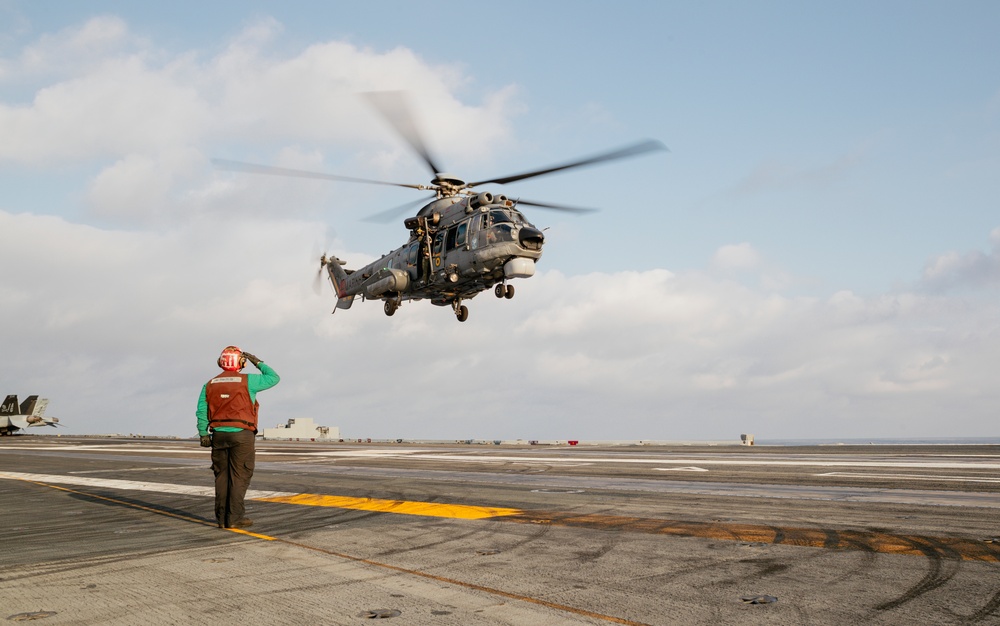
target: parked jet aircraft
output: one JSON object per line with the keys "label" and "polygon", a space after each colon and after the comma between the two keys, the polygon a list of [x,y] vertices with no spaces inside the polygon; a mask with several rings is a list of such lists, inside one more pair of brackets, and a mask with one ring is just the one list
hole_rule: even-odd
{"label": "parked jet aircraft", "polygon": [[19,405],[17,395],[8,395],[0,407],[0,435],[12,435],[17,430],[35,426],[58,426],[59,418],[42,416],[48,404],[49,400],[45,398],[39,399],[37,395],[29,396],[24,402]]}

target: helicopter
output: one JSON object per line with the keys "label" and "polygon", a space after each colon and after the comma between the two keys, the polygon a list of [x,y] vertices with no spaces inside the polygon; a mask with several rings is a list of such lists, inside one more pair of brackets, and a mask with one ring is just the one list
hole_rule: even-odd
{"label": "helicopter", "polygon": [[647,140],[577,160],[516,174],[468,182],[444,171],[430,153],[400,92],[379,92],[366,94],[367,99],[421,158],[433,176],[429,185],[397,183],[216,159],[212,160],[218,169],[253,173],[403,187],[434,192],[429,196],[371,216],[372,221],[390,221],[419,204],[427,203],[403,223],[410,236],[405,244],[359,269],[346,269],[344,260],[325,254],[320,258],[317,280],[325,273],[338,297],[333,313],[340,309],[350,309],[357,295],[364,300],[382,300],[385,315],[393,316],[403,302],[425,300],[442,307],[450,306],[459,322],[467,321],[470,312],[464,302],[491,288],[497,298],[512,299],[516,291],[511,279],[533,277],[545,240],[544,233],[527,219],[518,206],[528,206],[574,213],[589,213],[592,209],[539,202],[473,189],[484,184],[505,184],[562,171],[667,149],[660,141]]}

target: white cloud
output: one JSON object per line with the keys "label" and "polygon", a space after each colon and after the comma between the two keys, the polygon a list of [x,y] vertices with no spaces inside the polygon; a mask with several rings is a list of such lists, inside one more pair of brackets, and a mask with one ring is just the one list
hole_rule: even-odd
{"label": "white cloud", "polygon": [[151,70],[138,55],[110,58],[84,74],[40,89],[30,105],[0,105],[0,132],[6,137],[0,149],[0,159],[34,164],[57,161],[90,159],[170,149],[192,143],[197,135],[210,125],[203,104],[191,88],[178,83],[168,70]]}
{"label": "white cloud", "polygon": [[[730,438],[749,430],[765,436],[874,436],[905,432],[926,435],[979,434],[971,425],[991,418],[983,413],[1000,398],[989,372],[1000,343],[999,307],[985,300],[974,306],[934,295],[900,294],[868,298],[841,291],[826,299],[786,297],[697,273],[674,273],[664,270],[571,276],[549,271],[517,284],[518,294],[513,301],[497,300],[488,293],[468,302],[472,318],[460,325],[447,308],[408,303],[390,320],[376,303],[361,303],[330,317],[333,296],[316,297],[309,288],[316,261],[297,251],[322,225],[286,220],[202,219],[161,234],[102,230],[49,217],[0,213],[0,265],[19,268],[0,277],[0,325],[18,330],[6,340],[2,378],[26,393],[46,393],[75,432],[114,431],[190,434],[194,396],[220,347],[234,342],[269,360],[285,378],[264,402],[268,422],[310,415],[361,436],[656,438]],[[939,416],[945,406],[952,417],[944,424]]]}
{"label": "white cloud", "polygon": [[737,244],[727,245],[718,249],[712,259],[712,265],[716,268],[724,271],[729,270],[743,270],[752,269],[760,263],[760,255],[748,242]]}
{"label": "white cloud", "polygon": [[67,28],[57,33],[44,35],[23,50],[16,66],[20,75],[64,75],[76,73],[86,66],[139,42],[129,34],[127,24],[120,17],[108,15],[91,18],[80,25]]}
{"label": "white cloud", "polygon": [[991,231],[990,238],[993,249],[989,252],[975,251],[964,253],[953,251],[938,256],[930,260],[925,266],[922,277],[922,283],[924,287],[933,291],[952,290],[972,287],[977,288],[987,287],[996,288],[1000,287],[1000,227]]}
{"label": "white cloud", "polygon": [[[39,166],[61,163],[108,163],[91,187],[90,198],[102,215],[123,215],[122,206],[162,203],[164,197],[180,197],[192,184],[188,171],[193,163],[205,164],[213,156],[243,157],[243,151],[257,153],[266,160],[298,143],[327,150],[327,154],[362,160],[350,168],[393,180],[401,164],[409,174],[419,169],[419,162],[357,94],[375,90],[412,91],[415,116],[444,162],[488,160],[493,152],[482,147],[503,145],[510,131],[508,118],[519,110],[515,86],[480,92],[481,104],[464,104],[454,95],[469,80],[457,65],[430,65],[409,49],[399,48],[382,52],[333,41],[315,44],[293,55],[279,56],[269,48],[282,27],[269,18],[251,25],[217,55],[202,59],[200,53],[183,53],[170,56],[128,32],[128,26],[119,19],[107,16],[38,40],[14,60],[3,60],[6,72],[42,82],[28,102],[0,102],[0,160]],[[241,154],[216,154],[220,142],[239,141]],[[147,188],[150,202],[143,203],[142,190]]]}
{"label": "white cloud", "polygon": [[174,219],[184,217],[195,209],[206,209],[209,205],[205,202],[199,202],[199,198],[213,195],[206,189],[191,189],[198,185],[211,188],[215,181],[208,181],[210,165],[202,155],[191,149],[179,148],[174,150],[164,150],[153,155],[131,153],[100,171],[90,182],[85,199],[93,214],[105,218],[128,221],[143,220],[159,216],[167,215]]}
{"label": "white cloud", "polygon": [[710,267],[713,272],[722,276],[746,280],[751,279],[756,281],[763,290],[770,292],[780,292],[786,290],[796,282],[796,278],[786,270],[766,262],[760,253],[748,241],[738,244],[731,244],[720,247],[713,255],[710,262]]}

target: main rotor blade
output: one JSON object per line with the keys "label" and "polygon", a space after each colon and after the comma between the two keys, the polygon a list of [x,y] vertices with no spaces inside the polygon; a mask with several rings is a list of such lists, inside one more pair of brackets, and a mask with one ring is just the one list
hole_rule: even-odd
{"label": "main rotor blade", "polygon": [[364,218],[363,221],[382,223],[389,223],[403,214],[408,210],[420,204],[429,202],[435,198],[435,196],[429,196],[377,213]]}
{"label": "main rotor blade", "polygon": [[432,158],[412,116],[403,92],[399,91],[387,91],[385,92],[370,92],[363,94],[371,105],[379,111],[382,115],[393,127],[411,146],[424,161],[434,175],[444,171]]}
{"label": "main rotor blade", "polygon": [[592,156],[584,159],[542,169],[509,176],[490,179],[466,184],[468,188],[488,183],[504,184],[573,168],[597,164],[602,162],[635,156],[647,152],[667,149],[663,143],[656,140],[647,140],[612,151]]}
{"label": "main rotor blade", "polygon": [[556,210],[580,214],[598,212],[598,209],[590,208],[577,207],[532,201],[524,199],[516,199],[514,203],[527,205],[545,209]]}
{"label": "main rotor blade", "polygon": [[420,189],[427,188],[422,185],[397,183],[360,178],[321,173],[241,162],[222,159],[212,159],[213,164],[219,169],[230,171],[282,176],[327,180],[372,184]]}

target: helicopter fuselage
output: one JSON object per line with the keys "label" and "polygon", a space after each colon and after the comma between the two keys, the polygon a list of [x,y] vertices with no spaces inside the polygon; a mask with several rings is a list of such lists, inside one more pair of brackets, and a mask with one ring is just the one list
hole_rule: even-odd
{"label": "helicopter fuselage", "polygon": [[514,288],[506,282],[514,278],[527,278],[535,274],[535,262],[541,257],[544,234],[531,224],[509,199],[485,192],[474,195],[452,195],[433,200],[404,223],[411,232],[406,244],[358,270],[345,270],[337,258],[322,261],[338,294],[337,308],[350,308],[355,297],[383,300],[386,315],[392,315],[403,301],[427,299],[440,306],[452,306],[459,321],[465,321],[469,311],[460,303],[493,286],[498,297],[513,298]]}

